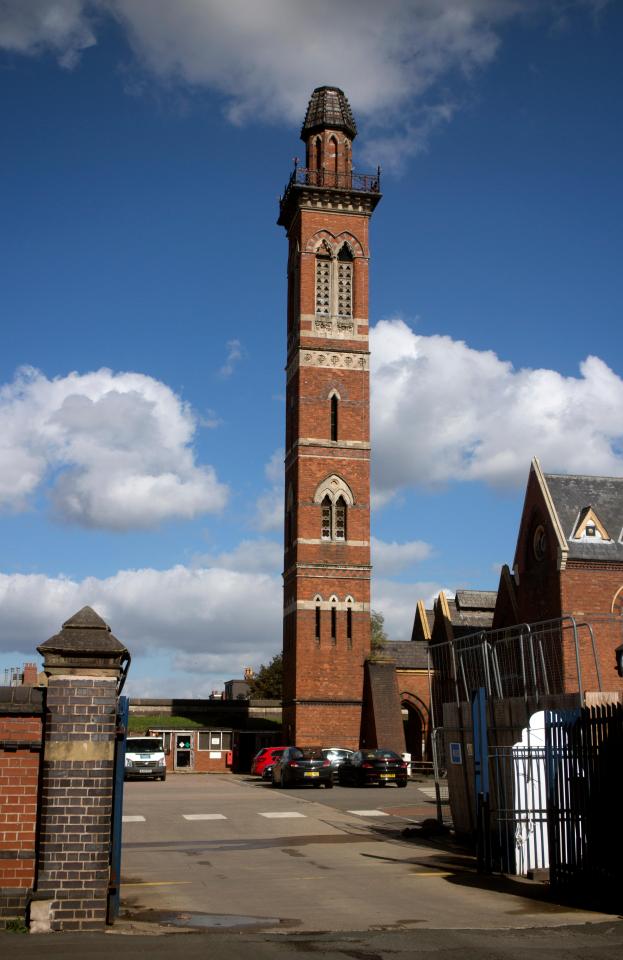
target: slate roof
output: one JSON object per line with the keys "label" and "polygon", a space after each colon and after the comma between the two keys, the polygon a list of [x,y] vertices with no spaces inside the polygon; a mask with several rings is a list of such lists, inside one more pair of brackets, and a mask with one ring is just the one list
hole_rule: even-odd
{"label": "slate roof", "polygon": [[342,90],[336,87],[328,86],[320,86],[313,91],[301,131],[301,139],[305,141],[311,132],[327,128],[343,130],[352,140],[358,133],[349,102]]}
{"label": "slate roof", "polygon": [[384,646],[383,653],[395,660],[397,669],[427,669],[428,665],[427,651],[428,647],[427,643],[420,641],[388,641]]}
{"label": "slate roof", "polygon": [[[623,478],[545,474],[545,479],[568,546],[568,559],[607,561],[618,562],[623,561]],[[612,540],[606,541],[600,539],[579,541],[571,539],[582,511],[590,506],[608,532]]]}
{"label": "slate roof", "polygon": [[37,649],[41,653],[63,653],[114,654],[127,652],[125,646],[111,633],[110,628],[102,618],[89,606],[85,606],[64,623],[60,632],[41,644]]}
{"label": "slate roof", "polygon": [[0,687],[0,712],[12,714],[37,714],[43,712],[43,692],[40,688],[36,688],[31,686],[20,686],[16,687]]}
{"label": "slate roof", "polygon": [[491,629],[497,596],[497,591],[457,590],[454,599],[448,599],[450,617],[455,637],[463,636],[481,630]]}
{"label": "slate roof", "polygon": [[496,605],[497,591],[471,590],[457,590],[455,597],[457,607],[462,610],[494,610]]}

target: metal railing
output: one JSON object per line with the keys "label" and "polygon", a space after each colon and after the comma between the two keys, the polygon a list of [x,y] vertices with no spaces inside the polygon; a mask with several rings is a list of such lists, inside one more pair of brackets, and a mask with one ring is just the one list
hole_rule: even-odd
{"label": "metal railing", "polygon": [[295,161],[295,167],[279,201],[283,204],[291,188],[296,185],[353,191],[376,194],[380,193],[380,183],[381,171],[379,166],[375,174],[362,174],[354,172],[336,172],[324,168],[318,169],[312,169],[301,167]]}
{"label": "metal railing", "polygon": [[[441,720],[441,704],[451,702],[469,702],[473,690],[484,687],[489,698],[497,699],[520,698],[533,700],[538,704],[543,697],[571,690],[583,691],[585,679],[598,690],[602,688],[600,666],[597,654],[594,632],[591,624],[568,617],[531,624],[526,623],[498,630],[483,631],[442,643],[429,645],[428,656],[434,726]],[[590,677],[583,677],[583,669],[589,673]]]}

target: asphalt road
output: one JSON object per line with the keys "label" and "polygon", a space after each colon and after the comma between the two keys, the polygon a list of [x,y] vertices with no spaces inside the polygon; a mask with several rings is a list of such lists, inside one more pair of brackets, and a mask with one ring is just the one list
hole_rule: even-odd
{"label": "asphalt road", "polygon": [[126,783],[123,866],[122,917],[106,934],[0,934],[0,956],[5,960],[60,960],[68,957],[128,960],[300,960],[303,956],[358,960],[526,960],[618,960],[623,954],[623,923],[620,918],[571,909],[550,901],[542,884],[480,877],[470,854],[446,837],[426,841],[403,838],[402,830],[434,813],[429,785],[410,783],[407,788],[308,790],[280,791],[246,777],[188,775],[169,778],[165,783]]}
{"label": "asphalt road", "polygon": [[402,790],[391,787],[280,790],[248,777],[187,775],[168,778],[166,782],[126,783],[122,870],[122,917],[125,922],[155,922],[173,929],[260,931],[264,933],[448,929],[530,928],[536,926],[559,926],[610,919],[606,916],[550,902],[543,884],[481,877],[469,852],[449,842],[420,842],[402,837],[402,829],[434,813],[429,787],[412,783]]}

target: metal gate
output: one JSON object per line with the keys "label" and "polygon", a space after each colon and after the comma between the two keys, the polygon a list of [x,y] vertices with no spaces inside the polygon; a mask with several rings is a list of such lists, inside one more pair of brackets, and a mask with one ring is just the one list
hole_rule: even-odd
{"label": "metal gate", "polygon": [[485,829],[491,845],[491,859],[484,869],[519,875],[543,875],[549,878],[553,890],[565,899],[601,909],[621,909],[620,889],[623,876],[623,835],[620,825],[620,773],[623,756],[623,704],[610,704],[605,706],[540,712],[533,715],[521,743],[510,746],[491,745],[487,747],[490,775],[490,826],[478,823],[478,844],[486,843]]}
{"label": "metal gate", "polygon": [[126,741],[129,711],[129,699],[124,696],[119,696],[117,703],[116,736],[114,766],[113,801],[113,811],[111,829],[109,887],[107,909],[107,923],[113,923],[119,912],[120,902],[121,864],[122,820]]}
{"label": "metal gate", "polygon": [[623,838],[620,821],[621,801],[620,789],[623,754],[623,703],[584,708],[567,713],[547,712],[546,738],[550,875],[551,886],[569,897],[580,897],[584,904],[589,903],[621,911],[621,880],[623,876]]}

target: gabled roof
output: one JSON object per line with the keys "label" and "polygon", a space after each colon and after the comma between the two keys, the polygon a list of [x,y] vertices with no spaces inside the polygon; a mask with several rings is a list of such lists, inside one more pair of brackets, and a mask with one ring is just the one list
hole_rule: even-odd
{"label": "gabled roof", "polygon": [[485,611],[488,610],[494,611],[495,607],[497,595],[497,591],[481,590],[457,590],[455,596],[456,606],[460,611],[477,610]]}
{"label": "gabled roof", "polygon": [[[577,475],[567,475],[545,474],[545,480],[564,536],[567,542],[569,559],[609,561],[623,562],[623,543],[621,537],[623,526],[623,478]],[[588,513],[588,507],[612,537],[611,541],[596,538],[592,541],[587,538],[575,539],[574,535],[580,518]]]}

